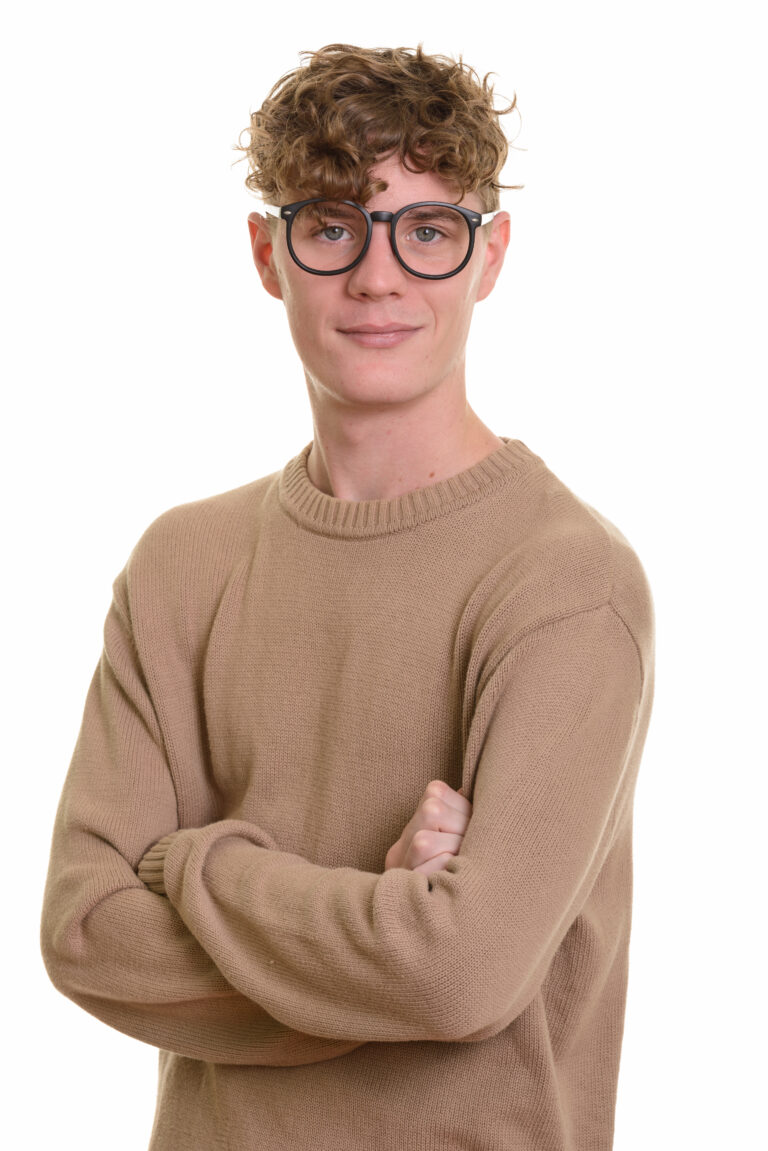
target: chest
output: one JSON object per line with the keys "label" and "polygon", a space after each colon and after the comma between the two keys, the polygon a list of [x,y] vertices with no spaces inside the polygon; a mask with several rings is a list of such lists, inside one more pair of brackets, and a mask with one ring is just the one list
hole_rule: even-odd
{"label": "chest", "polygon": [[203,703],[211,766],[224,817],[250,819],[269,831],[279,845],[325,866],[350,866],[379,872],[385,855],[416,808],[430,779],[442,778],[455,788],[461,783],[461,684],[454,658],[456,603],[427,579],[415,584],[408,570],[351,562],[349,554],[317,571],[293,569],[286,580],[285,556],[278,565],[265,549],[234,573],[219,604],[206,648],[203,669]]}

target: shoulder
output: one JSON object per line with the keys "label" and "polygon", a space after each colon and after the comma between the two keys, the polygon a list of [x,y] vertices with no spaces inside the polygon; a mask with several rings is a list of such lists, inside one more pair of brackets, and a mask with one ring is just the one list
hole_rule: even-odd
{"label": "shoulder", "polygon": [[652,591],[646,571],[638,554],[628,539],[614,523],[595,509],[585,504],[585,508],[605,534],[610,546],[610,592],[608,604],[621,620],[635,643],[644,675],[652,671],[655,649],[655,613]]}
{"label": "shoulder", "polygon": [[241,486],[204,498],[176,505],[164,511],[151,521],[131,550],[127,564],[128,572],[159,565],[166,569],[221,560],[227,556],[234,558],[240,552],[249,548],[258,532],[263,508],[268,492],[279,476],[276,472]]}
{"label": "shoulder", "polygon": [[580,497],[543,463],[532,473],[506,521],[500,558],[476,589],[464,618],[487,675],[523,639],[552,622],[585,612],[614,613],[635,645],[644,675],[653,663],[654,613],[650,585],[639,555],[616,524]]}
{"label": "shoulder", "polygon": [[114,596],[123,600],[136,634],[149,643],[163,642],[172,635],[184,637],[185,645],[195,647],[202,642],[232,572],[253,554],[271,494],[281,473],[275,472],[244,485],[204,498],[176,505],[164,511],[149,523],[131,550],[126,563],[112,585]]}

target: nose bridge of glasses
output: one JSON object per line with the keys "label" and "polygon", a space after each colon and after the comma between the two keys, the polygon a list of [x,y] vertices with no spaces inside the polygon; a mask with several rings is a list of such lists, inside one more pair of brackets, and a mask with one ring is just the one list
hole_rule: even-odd
{"label": "nose bridge of glasses", "polygon": [[[369,214],[372,223],[380,222],[389,225],[389,243],[393,250],[396,251],[396,242],[392,222],[396,213],[384,210],[370,211]],[[367,248],[370,249],[370,245],[373,240],[372,233]]]}
{"label": "nose bridge of glasses", "polygon": [[372,248],[374,253],[378,251],[382,253],[386,250],[389,254],[389,258],[393,260],[394,267],[399,268],[400,260],[395,260],[396,251],[395,242],[392,226],[392,222],[395,217],[396,213],[382,210],[368,212],[372,223],[383,223],[389,225],[386,236],[381,236],[381,243],[384,247],[379,247],[379,241],[374,240],[374,233],[372,227],[368,239],[359,257],[359,261],[364,262],[370,267],[370,255]]}

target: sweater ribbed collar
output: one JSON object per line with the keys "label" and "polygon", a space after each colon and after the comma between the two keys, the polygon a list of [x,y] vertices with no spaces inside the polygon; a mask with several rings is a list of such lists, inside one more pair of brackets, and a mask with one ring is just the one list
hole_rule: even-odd
{"label": "sweater ribbed collar", "polygon": [[300,525],[311,531],[339,538],[368,538],[408,529],[480,500],[544,461],[519,440],[501,436],[503,444],[469,468],[434,484],[392,498],[353,501],[336,498],[318,489],[308,476],[307,463],[313,440],[287,463],[280,474],[278,492],[281,507]]}

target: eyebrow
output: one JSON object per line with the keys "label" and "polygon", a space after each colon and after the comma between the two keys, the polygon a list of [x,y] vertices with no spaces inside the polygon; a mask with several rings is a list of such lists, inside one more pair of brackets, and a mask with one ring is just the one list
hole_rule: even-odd
{"label": "eyebrow", "polygon": [[457,218],[460,214],[452,211],[448,208],[434,207],[423,207],[425,208],[412,209],[407,215],[418,220],[430,220],[439,219],[452,220]]}
{"label": "eyebrow", "polygon": [[318,216],[326,217],[330,216],[346,218],[354,218],[360,214],[356,210],[345,204],[336,205],[331,202],[326,202],[310,205],[311,210]]}

